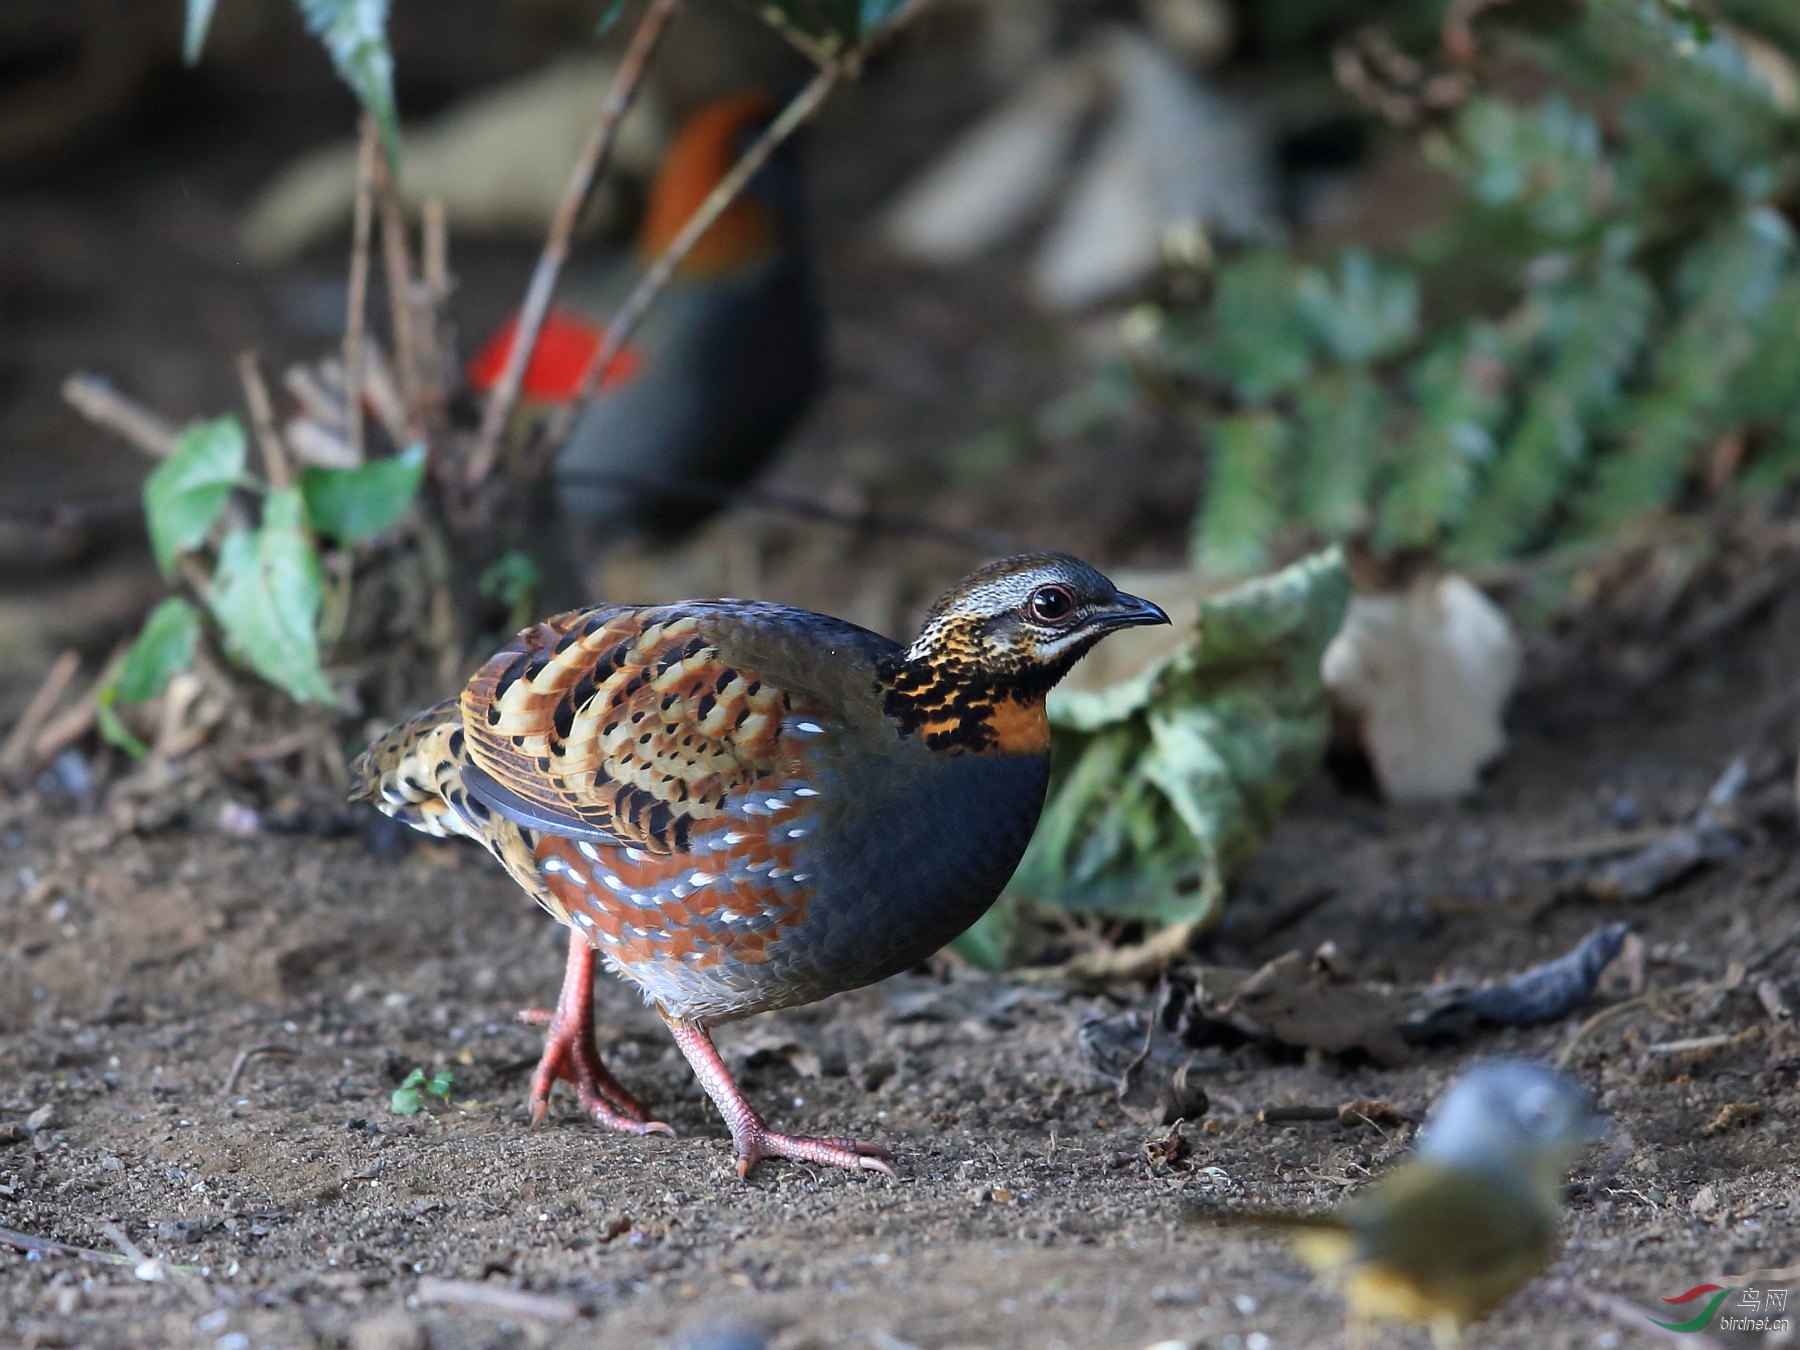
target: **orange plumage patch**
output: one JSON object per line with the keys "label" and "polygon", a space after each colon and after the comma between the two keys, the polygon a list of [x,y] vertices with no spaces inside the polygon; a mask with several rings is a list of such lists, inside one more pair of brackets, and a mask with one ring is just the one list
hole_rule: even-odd
{"label": "orange plumage patch", "polygon": [[[764,93],[747,93],[710,103],[687,120],[667,155],[652,190],[638,238],[639,258],[648,263],[665,249],[734,164],[742,149],[746,131],[770,117],[776,106]],[[678,271],[689,278],[721,275],[748,266],[772,254],[777,246],[777,225],[769,210],[753,199],[740,195],[699,240]]]}
{"label": "orange plumage patch", "polygon": [[[526,397],[546,404],[572,400],[579,391],[581,380],[603,341],[603,331],[562,311],[552,310],[545,318],[521,387]],[[467,366],[468,382],[477,393],[486,394],[498,383],[516,340],[519,316],[513,315],[489,339]],[[609,388],[631,379],[641,366],[641,356],[629,346],[613,358],[601,382],[601,388]]]}

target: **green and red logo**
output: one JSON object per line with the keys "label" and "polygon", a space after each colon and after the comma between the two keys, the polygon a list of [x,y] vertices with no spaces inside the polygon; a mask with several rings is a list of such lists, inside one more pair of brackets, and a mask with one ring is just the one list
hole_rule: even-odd
{"label": "green and red logo", "polygon": [[1702,1310],[1690,1319],[1679,1322],[1663,1321],[1653,1317],[1648,1319],[1658,1326],[1679,1333],[1697,1332],[1709,1325],[1721,1305],[1733,1293],[1734,1287],[1708,1283],[1695,1286],[1680,1295],[1663,1299],[1665,1303],[1676,1305],[1689,1304],[1709,1294],[1710,1298]]}
{"label": "green and red logo", "polygon": [[[1771,1332],[1791,1332],[1791,1322],[1786,1316],[1789,1288],[1769,1288],[1761,1281],[1768,1277],[1791,1279],[1798,1271],[1758,1272],[1745,1276],[1723,1276],[1741,1282],[1729,1286],[1716,1283],[1700,1284],[1679,1295],[1661,1300],[1672,1305],[1697,1305],[1702,1298],[1706,1301],[1692,1317],[1682,1321],[1669,1321],[1648,1317],[1653,1324],[1676,1333],[1698,1333],[1714,1322],[1716,1316],[1718,1331]],[[1735,1298],[1721,1316],[1721,1309],[1735,1293]]]}

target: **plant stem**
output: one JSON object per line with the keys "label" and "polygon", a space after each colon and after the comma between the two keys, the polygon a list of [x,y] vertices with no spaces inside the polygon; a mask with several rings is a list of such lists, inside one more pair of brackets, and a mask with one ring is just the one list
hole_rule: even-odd
{"label": "plant stem", "polygon": [[65,380],[61,390],[64,400],[85,418],[122,436],[140,449],[156,458],[165,458],[175,450],[179,433],[155,412],[116,390],[104,377],[78,372]]}
{"label": "plant stem", "polygon": [[609,324],[599,348],[590,361],[575,399],[557,409],[543,442],[554,450],[562,445],[574,423],[597,392],[602,377],[686,256],[761,168],[777,148],[814,114],[843,74],[844,67],[836,62],[823,66],[742,155],[642,277]]}
{"label": "plant stem", "polygon": [[293,485],[294,477],[275,422],[271,398],[255,352],[247,349],[239,353],[237,365],[254,431],[263,458],[267,480],[272,488],[281,491]]}
{"label": "plant stem", "polygon": [[374,118],[366,114],[362,117],[353,224],[353,243],[348,288],[348,310],[343,350],[348,439],[360,463],[364,448],[363,394],[365,367],[364,344],[373,214],[373,192],[377,160],[381,154],[380,133]]}
{"label": "plant stem", "polygon": [[682,0],[652,0],[633,35],[612,82],[595,128],[576,164],[552,222],[523,303],[507,361],[486,403],[476,445],[467,465],[466,482],[473,487],[486,480],[497,458],[500,440],[517,398],[553,295],[558,275],[568,256],[573,230],[598,174],[605,165],[653,53],[669,19],[679,8]]}
{"label": "plant stem", "polygon": [[399,394],[405,409],[405,442],[419,439],[421,394],[420,383],[420,359],[410,252],[407,241],[403,199],[384,156],[376,164],[375,196],[381,219],[384,274],[389,304],[391,332]]}

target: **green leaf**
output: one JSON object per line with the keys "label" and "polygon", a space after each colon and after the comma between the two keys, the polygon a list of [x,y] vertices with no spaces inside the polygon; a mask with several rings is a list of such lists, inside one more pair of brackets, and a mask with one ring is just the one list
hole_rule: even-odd
{"label": "green leaf", "polygon": [[608,5],[596,22],[592,35],[596,40],[605,37],[616,25],[626,8],[627,0],[609,0]]}
{"label": "green leaf", "polygon": [[1411,343],[1420,331],[1420,296],[1417,281],[1409,271],[1379,265],[1362,249],[1347,249],[1341,257],[1336,278],[1315,267],[1301,273],[1296,288],[1299,311],[1337,360],[1348,365],[1372,364],[1390,357]]}
{"label": "green leaf", "polygon": [[1282,520],[1282,458],[1286,443],[1286,425],[1271,413],[1251,413],[1217,420],[1212,426],[1210,477],[1201,512],[1196,521],[1195,558],[1199,570],[1208,576],[1233,576],[1253,572],[1267,565],[1269,540]]}
{"label": "green leaf", "polygon": [[393,61],[386,34],[389,0],[296,0],[307,26],[325,47],[340,77],[349,85],[366,111],[377,120],[390,164],[399,163],[399,136],[393,85]]}
{"label": "green leaf", "polygon": [[1732,421],[1724,402],[1734,375],[1752,352],[1758,320],[1780,293],[1780,280],[1793,250],[1792,233],[1779,215],[1767,208],[1756,208],[1695,246],[1683,264],[1676,289],[1684,311],[1674,330],[1657,343],[1655,377],[1650,389],[1621,409],[1616,419],[1623,443],[1602,459],[1591,490],[1581,505],[1579,527],[1596,534],[1611,531],[1638,514],[1668,506],[1681,486],[1698,448]]}
{"label": "green leaf", "polygon": [[1342,556],[1334,549],[1204,601],[1196,628],[1181,648],[1125,686],[1097,693],[1059,689],[1049,704],[1055,738],[1051,795],[1027,854],[994,912],[956,946],[973,961],[1022,958],[1014,922],[1033,910],[1096,913],[1163,923],[1217,920],[1227,887],[1260,843],[1292,790],[1316,769],[1329,724],[1319,664],[1341,621],[1350,591]]}
{"label": "green leaf", "polygon": [[542,581],[539,567],[531,555],[521,550],[511,550],[483,570],[478,579],[478,593],[505,605],[509,613],[508,627],[522,628],[530,619],[536,592]]}
{"label": "green leaf", "polygon": [[1607,206],[1611,178],[1602,164],[1602,140],[1596,119],[1557,94],[1536,109],[1519,109],[1491,95],[1473,99],[1458,118],[1456,147],[1449,162],[1475,199],[1487,207],[1523,211],[1530,227],[1553,239],[1566,238],[1587,229]]}
{"label": "green leaf", "polygon": [[201,56],[215,6],[216,0],[188,0],[183,46],[184,62],[191,66],[197,64]]}
{"label": "green leaf", "polygon": [[408,1115],[417,1114],[423,1106],[422,1091],[426,1090],[426,1078],[423,1069],[414,1068],[390,1096],[390,1109],[393,1114]]}
{"label": "green leaf", "polygon": [[1221,269],[1210,323],[1211,333],[1203,358],[1214,374],[1229,381],[1243,399],[1259,401],[1284,392],[1304,378],[1312,365],[1311,332],[1297,304],[1295,279],[1287,262],[1276,255],[1253,255]]}
{"label": "green leaf", "polygon": [[426,448],[420,443],[389,457],[374,459],[355,469],[305,468],[300,481],[308,519],[319,533],[345,544],[372,539],[389,529],[412,503],[423,480],[426,463]]}
{"label": "green leaf", "polygon": [[296,700],[339,706],[339,696],[322,674],[316,624],[321,605],[321,578],[318,557],[307,530],[303,502],[298,488],[271,492],[265,502],[261,526],[255,531],[237,529],[227,535],[221,547],[210,599],[211,607],[224,632],[227,652]]}
{"label": "green leaf", "polygon": [[1594,430],[1604,414],[1618,402],[1622,381],[1642,350],[1657,305],[1653,290],[1641,275],[1623,266],[1609,266],[1594,283],[1574,284],[1541,298],[1547,313],[1540,340],[1549,350],[1548,366],[1529,383],[1523,410],[1460,534],[1451,545],[1452,556],[1465,565],[1482,566],[1511,556],[1534,542],[1589,458]]}
{"label": "green leaf", "polygon": [[193,424],[182,433],[172,453],[146,479],[143,491],[144,509],[153,552],[164,575],[170,575],[179,556],[200,546],[223,510],[233,488],[243,482],[246,448],[244,429],[235,417],[227,416],[210,422]]}
{"label": "green leaf", "polygon": [[1413,379],[1416,414],[1413,427],[1394,455],[1394,480],[1381,501],[1376,540],[1390,549],[1433,544],[1444,529],[1459,523],[1471,503],[1482,470],[1494,451],[1492,429],[1505,407],[1501,394],[1505,372],[1497,333],[1490,326],[1477,324],[1464,336],[1442,343],[1418,365]]}
{"label": "green leaf", "polygon": [[1300,391],[1298,405],[1297,506],[1300,516],[1330,537],[1341,539],[1367,527],[1370,484],[1390,412],[1390,400],[1366,370],[1350,372],[1324,372],[1310,380]]}
{"label": "green leaf", "polygon": [[96,708],[96,722],[103,739],[138,760],[147,758],[151,752],[149,746],[131,732],[116,712],[117,688],[110,684],[100,690]]}
{"label": "green leaf", "polygon": [[165,600],[153,611],[127,653],[116,675],[108,684],[118,702],[129,705],[155,698],[163,693],[173,676],[191,666],[200,632],[199,612],[183,598],[172,597]]}

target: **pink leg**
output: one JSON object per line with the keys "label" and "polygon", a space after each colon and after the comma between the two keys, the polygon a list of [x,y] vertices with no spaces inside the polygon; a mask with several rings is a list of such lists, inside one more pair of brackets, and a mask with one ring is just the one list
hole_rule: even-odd
{"label": "pink leg", "polygon": [[717,1051],[706,1028],[664,1017],[676,1042],[690,1064],[704,1090],[724,1116],[737,1147],[739,1176],[744,1176],[764,1158],[780,1158],[821,1163],[851,1170],[874,1170],[893,1178],[895,1174],[886,1161],[891,1155],[882,1146],[859,1140],[785,1135],[769,1131],[764,1120],[739,1090]]}
{"label": "pink leg", "polygon": [[538,1009],[521,1011],[516,1020],[547,1028],[544,1050],[532,1079],[529,1101],[531,1126],[537,1127],[546,1113],[552,1086],[560,1079],[573,1085],[582,1109],[597,1123],[626,1133],[675,1135],[667,1124],[648,1119],[648,1112],[615,1078],[601,1061],[593,1035],[593,982],[594,950],[580,933],[571,929],[568,955],[563,982],[555,1012]]}

